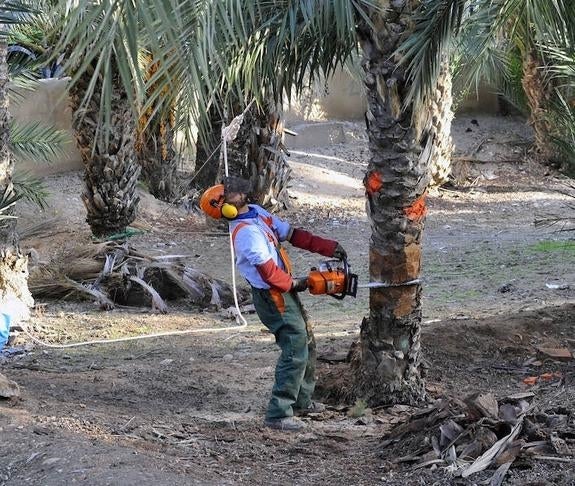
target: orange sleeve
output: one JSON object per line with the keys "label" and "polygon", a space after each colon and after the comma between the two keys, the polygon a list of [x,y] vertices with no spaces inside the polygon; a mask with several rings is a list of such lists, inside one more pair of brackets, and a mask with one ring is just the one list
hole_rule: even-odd
{"label": "orange sleeve", "polygon": [[311,252],[317,253],[327,257],[332,257],[337,245],[337,241],[322,238],[302,229],[295,228],[289,241],[293,245],[299,248],[307,250]]}
{"label": "orange sleeve", "polygon": [[291,276],[280,268],[271,258],[264,263],[256,266],[256,268],[262,279],[271,287],[279,290],[282,292],[287,292],[291,289],[293,280]]}

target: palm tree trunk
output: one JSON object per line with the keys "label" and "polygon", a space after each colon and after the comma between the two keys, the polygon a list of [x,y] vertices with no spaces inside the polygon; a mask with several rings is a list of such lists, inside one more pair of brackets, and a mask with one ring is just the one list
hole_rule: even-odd
{"label": "palm tree trunk", "polygon": [[259,204],[270,210],[286,209],[289,205],[288,185],[291,179],[291,170],[287,161],[287,152],[284,142],[284,125],[281,117],[282,113],[280,106],[261,114],[257,119],[257,124],[251,129],[248,157],[250,165],[250,178],[255,181],[255,197]]}
{"label": "palm tree trunk", "polygon": [[451,161],[453,150],[453,146],[451,134],[451,125],[453,117],[452,104],[452,79],[448,58],[442,64],[433,98],[429,102],[429,108],[431,116],[431,124],[432,136],[434,140],[434,149],[431,161],[431,186],[439,186],[448,182],[451,171]]}
{"label": "palm tree trunk", "polygon": [[172,202],[176,196],[176,178],[177,164],[176,153],[174,149],[174,139],[175,133],[173,119],[169,116],[159,116],[157,120],[153,120],[139,134],[136,150],[138,161],[141,167],[143,181],[147,184],[149,192],[158,199],[168,202]]}
{"label": "palm tree trunk", "polygon": [[254,202],[271,211],[289,207],[289,200],[287,187],[291,177],[291,169],[287,162],[286,149],[284,143],[284,127],[281,118],[281,109],[278,107],[260,112],[253,106],[244,116],[244,120],[235,140],[228,145],[228,160],[230,174],[241,176],[252,181]]}
{"label": "palm tree trunk", "polygon": [[425,197],[430,178],[430,166],[434,156],[438,129],[433,127],[430,106],[424,106],[415,113],[411,107],[402,110],[408,88],[403,65],[398,65],[394,52],[413,24],[411,16],[418,2],[392,2],[386,11],[372,16],[377,32],[364,23],[358,26],[358,34],[362,48],[368,104],[366,122],[371,155],[364,181],[367,201],[367,211],[372,231],[370,243],[370,280],[391,286],[370,289],[370,315],[364,319],[361,328],[359,354],[354,359],[356,374],[354,394],[367,400],[370,405],[394,403],[417,403],[425,398],[425,389],[420,370],[421,287],[419,280],[421,264],[421,242],[426,210]]}
{"label": "palm tree trunk", "polygon": [[192,181],[193,186],[202,191],[217,183],[219,171],[220,154],[220,150],[219,146],[221,138],[222,119],[217,109],[212,106],[209,109],[207,115],[210,120],[210,132],[203,137],[198,136],[196,147],[195,169]]}
{"label": "palm tree trunk", "polygon": [[[33,299],[28,289],[27,278],[28,280],[28,258],[20,253],[15,225],[15,219],[0,219],[0,305],[7,294],[12,294],[29,306],[33,306]],[[13,161],[10,146],[10,132],[9,128],[10,118],[8,96],[8,69],[6,60],[7,52],[7,45],[4,37],[0,35],[0,197],[10,197],[13,193],[12,177],[13,167]],[[9,209],[2,214],[9,215],[11,211]]]}
{"label": "palm tree trunk", "polygon": [[558,161],[559,157],[553,143],[553,135],[554,131],[549,119],[550,107],[553,87],[550,81],[545,79],[543,64],[538,54],[533,50],[526,54],[523,64],[523,72],[522,85],[527,98],[530,111],[530,123],[534,130],[535,146],[537,151],[545,163],[552,164]]}
{"label": "palm tree trunk", "polygon": [[74,111],[73,122],[77,142],[84,164],[84,172],[85,190],[81,197],[87,210],[87,221],[94,235],[101,237],[124,231],[129,224],[135,220],[139,199],[136,189],[140,168],[135,159],[133,114],[119,77],[115,75],[112,81],[114,87],[111,104],[113,108],[110,117],[109,133],[99,126],[100,94],[97,87],[87,107],[80,108],[82,101],[91,79],[91,73],[85,73],[71,89],[72,107]]}
{"label": "palm tree trunk", "polygon": [[[174,149],[175,123],[173,106],[167,106],[161,97],[155,106],[150,106],[145,112],[141,113],[138,122],[137,139],[135,145],[138,161],[142,170],[142,179],[147,184],[149,192],[158,199],[168,202],[172,202],[176,196],[176,178],[177,164],[176,153]],[[147,56],[147,81],[151,79],[159,68],[159,62],[154,62],[152,56]],[[149,94],[158,88],[159,82],[155,82],[148,88],[147,93]]]}

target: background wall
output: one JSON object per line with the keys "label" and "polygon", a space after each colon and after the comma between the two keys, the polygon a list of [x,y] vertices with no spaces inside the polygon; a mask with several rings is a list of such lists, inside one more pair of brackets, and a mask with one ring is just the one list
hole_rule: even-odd
{"label": "background wall", "polygon": [[59,160],[49,164],[26,161],[18,166],[18,169],[29,171],[38,176],[42,176],[82,168],[82,162],[80,154],[77,150],[71,126],[72,113],[65,91],[67,79],[48,79],[40,81],[37,90],[22,92],[22,97],[12,101],[10,111],[14,119],[22,122],[35,121],[53,125],[57,128],[65,130],[69,133],[70,142],[66,144],[64,153]]}
{"label": "background wall", "polygon": [[[300,99],[295,99],[285,106],[286,120],[288,124],[333,120],[352,121],[363,120],[366,107],[366,102],[361,81],[353,78],[346,71],[339,71],[324,85],[319,85],[309,91]],[[456,113],[476,112],[496,114],[499,110],[498,96],[492,87],[485,85],[480,85],[478,90],[472,92],[461,100],[460,89],[455,88],[454,100],[458,100]]]}

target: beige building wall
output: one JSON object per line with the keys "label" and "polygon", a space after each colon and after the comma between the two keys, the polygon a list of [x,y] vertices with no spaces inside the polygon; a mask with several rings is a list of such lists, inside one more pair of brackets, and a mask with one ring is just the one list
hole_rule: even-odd
{"label": "beige building wall", "polygon": [[[333,120],[341,120],[348,121],[363,120],[366,109],[366,101],[361,82],[353,78],[346,72],[340,69],[327,83],[327,89],[323,86],[318,86],[314,89],[310,90],[300,99],[294,100],[285,107],[286,121],[288,126],[303,122],[315,122]],[[496,114],[499,109],[498,99],[494,89],[485,85],[480,85],[477,92],[473,91],[457,103],[456,112],[479,112]],[[458,101],[459,95],[454,92],[454,99]]]}
{"label": "beige building wall", "polygon": [[39,81],[39,86],[33,91],[27,91],[11,102],[10,111],[14,119],[23,122],[36,121],[46,124],[50,124],[69,133],[69,141],[64,148],[64,154],[57,160],[52,163],[25,161],[16,168],[20,170],[32,171],[36,176],[43,176],[83,168],[81,157],[76,147],[71,124],[72,112],[65,91],[67,79],[47,79]]}
{"label": "beige building wall", "polygon": [[366,108],[366,101],[361,84],[347,73],[340,70],[328,81],[326,86],[319,85],[309,90],[299,99],[293,99],[285,108],[285,120],[289,124],[305,121],[348,120],[363,120]]}

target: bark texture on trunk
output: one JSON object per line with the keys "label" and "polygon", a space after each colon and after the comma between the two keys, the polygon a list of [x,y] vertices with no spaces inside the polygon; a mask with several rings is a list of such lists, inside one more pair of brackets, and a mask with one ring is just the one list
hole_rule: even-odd
{"label": "bark texture on trunk", "polygon": [[254,202],[272,211],[289,207],[288,184],[291,179],[291,169],[287,162],[287,152],[284,142],[284,126],[281,117],[281,109],[277,107],[260,112],[253,106],[244,116],[244,120],[235,141],[227,146],[229,170],[231,174],[241,176],[252,181],[253,188]]}
{"label": "bark texture on trunk", "polygon": [[[20,253],[18,245],[17,234],[15,228],[15,219],[0,219],[0,305],[5,297],[11,294],[29,306],[33,306],[33,299],[28,289],[28,258]],[[10,132],[9,127],[10,119],[8,95],[8,70],[6,61],[7,45],[0,39],[0,196],[4,195],[9,196],[13,193],[12,177],[13,169],[13,161],[10,146]],[[11,214],[10,209],[2,214]]]}
{"label": "bark texture on trunk", "polygon": [[[6,62],[7,50],[7,44],[0,39],[0,197],[4,195],[7,197],[13,193],[12,177],[13,167],[13,161],[10,149],[10,120],[8,90],[8,67]],[[16,223],[14,219],[5,219],[0,221],[0,243],[5,246],[8,245],[16,245],[16,240],[15,227]],[[8,214],[12,211],[8,210],[3,214]]]}
{"label": "bark texture on trunk", "polygon": [[195,187],[199,190],[202,191],[218,183],[218,179],[220,159],[220,147],[222,123],[221,117],[216,109],[211,107],[208,113],[211,128],[210,132],[206,137],[207,140],[203,141],[198,137],[196,148],[195,170],[191,185]]}
{"label": "bark texture on trunk", "polygon": [[553,91],[553,87],[549,80],[546,80],[541,59],[535,51],[530,51],[526,56],[523,63],[523,72],[522,85],[527,98],[530,111],[530,123],[534,131],[535,144],[537,152],[546,163],[552,164],[558,162],[560,158],[553,143],[552,138],[554,131],[549,118],[551,99]]}
{"label": "bark texture on trunk", "polygon": [[177,195],[176,182],[177,161],[174,146],[174,138],[175,134],[173,121],[171,117],[167,116],[152,121],[144,130],[140,131],[136,148],[137,156],[142,172],[142,178],[147,185],[150,193],[158,199],[171,203]]}
{"label": "bark texture on trunk", "polygon": [[411,32],[413,11],[419,2],[396,1],[392,3],[384,13],[372,14],[375,30],[364,24],[359,25],[358,34],[362,48],[368,104],[366,122],[371,156],[364,181],[366,191],[367,209],[372,231],[370,243],[370,281],[394,285],[387,288],[375,288],[370,290],[370,315],[363,320],[361,328],[359,353],[354,360],[356,375],[354,394],[367,400],[370,405],[397,403],[417,403],[426,398],[420,364],[421,284],[408,282],[419,279],[421,263],[421,241],[426,210],[425,197],[430,178],[430,168],[436,149],[437,133],[432,125],[433,121],[429,106],[422,107],[412,121],[413,108],[401,110],[408,89],[403,70],[394,54],[400,42]]}
{"label": "bark texture on trunk", "polygon": [[[175,120],[173,107],[160,99],[155,106],[150,106],[145,112],[141,113],[138,122],[137,138],[135,145],[138,161],[141,167],[143,181],[147,184],[149,192],[158,199],[171,203],[176,198],[176,181],[177,161],[174,147],[175,127]],[[152,62],[152,57],[148,56],[147,80],[151,79],[157,71],[159,66],[159,62]],[[149,94],[157,88],[157,83],[153,83],[148,90]]]}
{"label": "bark texture on trunk", "polygon": [[445,60],[442,65],[433,98],[429,102],[428,107],[431,118],[431,135],[434,140],[434,148],[431,159],[431,186],[439,186],[448,182],[451,171],[451,162],[453,150],[453,144],[451,134],[451,126],[453,118],[452,103],[452,78],[449,65],[449,61]]}
{"label": "bark texture on trunk", "polygon": [[91,78],[91,74],[85,74],[71,89],[72,107],[74,111],[73,122],[78,147],[83,159],[85,188],[82,198],[87,211],[87,221],[94,235],[100,237],[123,231],[131,223],[135,220],[139,199],[136,187],[141,168],[136,161],[134,146],[134,120],[133,113],[118,75],[113,78],[112,110],[107,141],[104,127],[99,127],[100,87],[99,83],[88,105],[80,109],[81,104]]}

